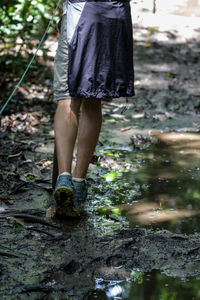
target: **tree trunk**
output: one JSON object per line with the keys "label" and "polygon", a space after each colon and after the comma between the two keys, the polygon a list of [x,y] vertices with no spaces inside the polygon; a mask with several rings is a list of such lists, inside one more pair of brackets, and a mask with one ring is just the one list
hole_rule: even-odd
{"label": "tree trunk", "polygon": [[153,12],[155,15],[156,11],[156,0],[153,0]]}

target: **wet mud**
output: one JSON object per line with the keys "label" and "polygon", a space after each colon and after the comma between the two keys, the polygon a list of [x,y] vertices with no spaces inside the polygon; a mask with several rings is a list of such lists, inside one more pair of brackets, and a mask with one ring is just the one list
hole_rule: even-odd
{"label": "wet mud", "polygon": [[[174,292],[178,291],[176,287],[182,285],[194,299],[198,299],[197,295],[198,277],[200,273],[200,251],[199,216],[200,212],[199,197],[199,175],[200,135],[196,133],[168,133],[152,132],[149,137],[140,135],[132,137],[128,145],[113,144],[109,146],[99,145],[98,150],[98,167],[95,162],[91,165],[88,178],[90,185],[89,192],[89,198],[85,206],[86,215],[80,220],[72,220],[60,221],[53,218],[46,218],[45,213],[55,206],[50,188],[35,187],[37,183],[27,183],[12,194],[2,201],[3,205],[0,212],[1,234],[0,254],[1,258],[1,278],[0,285],[1,295],[8,299],[116,299],[139,299],[140,294],[147,294],[148,286],[153,283],[152,298],[157,287],[158,290],[161,282],[164,286],[164,290],[158,292],[158,299],[165,293],[171,293],[168,281],[175,277]],[[185,287],[196,279],[195,289]],[[144,299],[151,299],[144,295]]]}

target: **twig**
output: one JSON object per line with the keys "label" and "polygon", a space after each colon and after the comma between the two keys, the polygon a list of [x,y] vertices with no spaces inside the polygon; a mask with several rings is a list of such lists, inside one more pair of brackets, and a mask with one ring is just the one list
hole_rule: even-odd
{"label": "twig", "polygon": [[35,285],[29,285],[22,287],[18,293],[36,292],[43,292],[50,293],[48,292],[58,291],[67,292],[67,290],[63,288],[58,287],[54,287],[51,285],[37,284]]}
{"label": "twig", "polygon": [[30,227],[25,227],[29,230],[31,230],[36,231],[42,233],[43,233],[52,237],[53,237],[53,238],[58,240],[63,238],[63,234],[61,233],[57,233],[55,234],[44,230],[39,228],[32,227],[28,226]]}
{"label": "twig", "polygon": [[28,227],[24,224],[25,223],[20,220],[16,218],[11,216],[12,217],[7,217],[7,218],[16,223],[24,227],[25,228],[26,228]]}
{"label": "twig", "polygon": [[0,247],[4,248],[5,249],[11,250],[11,248],[5,246],[1,244],[0,243]]}
{"label": "twig", "polygon": [[18,258],[20,257],[12,253],[0,250],[0,255],[9,257]]}
{"label": "twig", "polygon": [[58,226],[47,221],[39,217],[27,214],[22,213],[8,212],[4,211],[1,215],[0,213],[0,218],[5,218],[10,217],[21,218],[27,221],[31,222],[38,223],[48,226],[56,228],[58,228]]}
{"label": "twig", "polygon": [[15,193],[23,187],[31,183],[27,182],[23,182],[25,183],[22,183],[13,188],[13,190],[8,193],[10,194],[14,194]]}
{"label": "twig", "polygon": [[29,285],[22,287],[20,291],[19,292],[19,293],[34,292],[39,292],[37,291],[44,292],[51,292],[55,289],[51,286],[47,285],[43,285],[37,284],[39,285]]}

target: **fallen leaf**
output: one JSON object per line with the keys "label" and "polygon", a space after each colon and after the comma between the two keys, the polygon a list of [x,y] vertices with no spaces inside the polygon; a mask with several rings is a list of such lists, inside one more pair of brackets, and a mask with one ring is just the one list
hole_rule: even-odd
{"label": "fallen leaf", "polygon": [[46,218],[53,218],[55,215],[55,208],[52,206],[50,206],[46,211]]}

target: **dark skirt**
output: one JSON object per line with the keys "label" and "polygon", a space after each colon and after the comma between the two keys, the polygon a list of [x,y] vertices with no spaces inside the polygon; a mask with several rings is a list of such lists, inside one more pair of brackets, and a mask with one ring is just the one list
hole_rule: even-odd
{"label": "dark skirt", "polygon": [[[95,1],[90,0],[86,1],[72,38],[68,45],[68,53],[69,57],[68,68],[68,85],[70,96],[74,97],[95,98],[108,98],[129,97],[134,95],[134,82],[133,59],[133,41],[132,24],[129,1],[109,0]],[[80,0],[72,0],[71,3],[85,2]]]}

